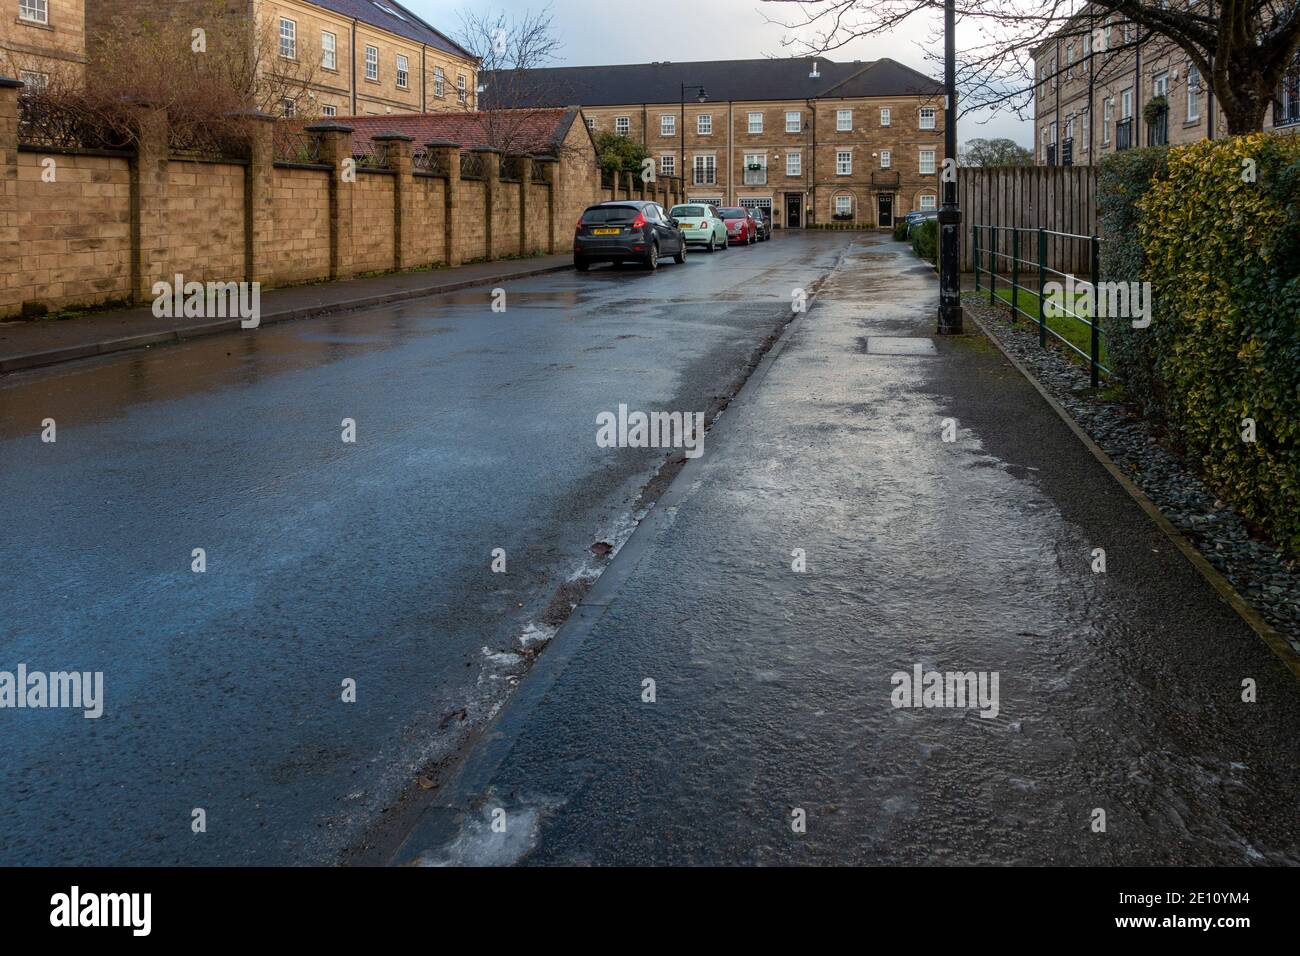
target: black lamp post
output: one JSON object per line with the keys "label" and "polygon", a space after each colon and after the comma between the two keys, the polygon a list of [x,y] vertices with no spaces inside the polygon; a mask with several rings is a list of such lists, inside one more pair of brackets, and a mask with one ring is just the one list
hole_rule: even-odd
{"label": "black lamp post", "polygon": [[[694,85],[682,84],[680,94],[679,120],[680,156],[679,162],[680,166],[679,173],[682,178],[683,186],[686,182],[685,173],[684,144],[684,104],[687,90],[697,91],[697,101],[702,104],[707,100],[707,94],[704,85]],[[684,201],[688,197],[684,195],[680,198]]]}
{"label": "black lamp post", "polygon": [[[960,334],[964,331],[960,299],[960,283],[958,247],[960,232],[961,215],[958,203],[955,165],[946,163],[942,174],[943,200],[938,216],[939,234],[940,298],[937,329],[939,335]],[[957,154],[956,107],[955,0],[945,0],[945,159],[955,160]]]}

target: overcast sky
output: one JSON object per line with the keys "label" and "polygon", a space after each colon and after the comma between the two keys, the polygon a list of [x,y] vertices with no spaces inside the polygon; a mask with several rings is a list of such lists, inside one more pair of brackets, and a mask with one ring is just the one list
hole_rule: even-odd
{"label": "overcast sky", "polygon": [[[637,7],[646,12],[631,19],[626,12],[632,5],[618,0],[551,0],[549,5],[563,46],[557,66],[719,59],[740,59],[792,55],[781,43],[791,32],[764,17],[787,18],[798,9],[750,0],[657,0]],[[892,36],[861,39],[829,56],[839,62],[874,59],[886,56],[933,75],[922,48],[931,26],[927,20],[915,19]],[[976,116],[963,118],[958,130],[961,143],[976,137],[1007,136],[1028,147],[1032,145],[1032,125],[1013,116]],[[459,31],[460,11],[467,7],[465,0],[402,0],[409,8],[444,32],[454,35]],[[481,14],[503,10],[508,15],[538,10],[548,5],[544,0],[480,0],[472,5]]]}

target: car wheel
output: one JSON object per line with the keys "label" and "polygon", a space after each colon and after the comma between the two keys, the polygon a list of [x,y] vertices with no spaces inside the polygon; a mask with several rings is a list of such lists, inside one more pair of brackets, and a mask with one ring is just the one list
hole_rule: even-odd
{"label": "car wheel", "polygon": [[590,266],[590,262],[586,258],[580,257],[574,257],[574,266],[576,270],[584,272],[589,270]]}
{"label": "car wheel", "polygon": [[716,250],[716,243],[713,235],[711,233],[710,235],[706,249],[709,254],[713,254]]}
{"label": "car wheel", "polygon": [[657,242],[652,242],[648,251],[645,265],[650,271],[657,270],[659,262],[659,248]]}
{"label": "car wheel", "polygon": [[687,254],[687,247],[685,242],[683,239],[679,244],[679,252],[673,257],[676,264],[683,264],[686,262]]}

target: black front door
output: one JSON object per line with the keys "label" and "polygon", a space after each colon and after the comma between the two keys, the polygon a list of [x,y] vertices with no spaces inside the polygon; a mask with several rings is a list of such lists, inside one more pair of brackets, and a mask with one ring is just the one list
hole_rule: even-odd
{"label": "black front door", "polygon": [[790,193],[786,195],[786,224],[787,228],[800,228],[802,223],[802,194],[798,193]]}
{"label": "black front door", "polygon": [[891,194],[880,194],[878,198],[878,225],[882,227],[892,227],[893,223],[892,208],[892,200],[893,198]]}

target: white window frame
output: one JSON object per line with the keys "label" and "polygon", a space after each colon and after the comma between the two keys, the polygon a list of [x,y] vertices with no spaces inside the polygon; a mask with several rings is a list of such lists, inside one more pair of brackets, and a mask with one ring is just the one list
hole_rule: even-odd
{"label": "white window frame", "polygon": [[852,109],[838,109],[836,115],[836,132],[852,132],[853,128],[853,113]]}
{"label": "white window frame", "polygon": [[1085,107],[1080,115],[1081,125],[1081,140],[1082,144],[1081,149],[1082,152],[1088,152],[1090,148],[1091,132],[1091,112]]}
{"label": "white window frame", "polygon": [[879,156],[881,169],[889,169],[892,165],[892,151],[889,149],[881,149]]}
{"label": "white window frame", "polygon": [[396,72],[396,84],[399,89],[409,89],[409,57],[398,53],[395,60]]}
{"label": "white window frame", "polygon": [[1199,70],[1194,64],[1188,63],[1186,75],[1187,79],[1186,102],[1186,122],[1199,121],[1199,94],[1201,86],[1201,78]]}
{"label": "white window frame", "polygon": [[803,120],[801,111],[786,111],[785,116],[785,133],[803,133]]}
{"label": "white window frame", "polygon": [[933,130],[937,128],[937,108],[933,107],[921,107],[919,111],[918,124],[918,128],[924,130]]}
{"label": "white window frame", "polygon": [[677,116],[674,114],[661,114],[660,119],[660,135],[666,137],[676,136],[676,128]]}
{"label": "white window frame", "polygon": [[712,135],[713,131],[713,117],[711,113],[701,113],[697,115],[697,135]]}
{"label": "white window frame", "polygon": [[836,155],[836,176],[848,176],[852,175],[852,150],[837,150]]}
{"label": "white window frame", "polygon": [[1122,91],[1121,96],[1121,119],[1131,119],[1133,115],[1133,91],[1131,87]]}
{"label": "white window frame", "polygon": [[919,151],[918,172],[922,175],[933,175],[936,170],[936,150],[931,149],[929,150],[923,149]]}
{"label": "white window frame", "polygon": [[[692,181],[693,185],[715,185],[717,181],[717,169],[716,154],[697,154],[693,157],[692,164],[693,174]],[[707,179],[700,179],[701,172],[707,175]]]}
{"label": "white window frame", "polygon": [[891,108],[880,108],[880,125],[883,127],[889,127],[891,124]]}
{"label": "white window frame", "polygon": [[1105,98],[1103,101],[1103,138],[1102,142],[1103,146],[1111,144],[1111,128],[1114,118],[1114,103],[1113,98]]}
{"label": "white window frame", "polygon": [[378,81],[378,72],[379,52],[377,47],[370,45],[366,45],[364,53],[364,61],[365,79],[373,81]]}
{"label": "white window frame", "polygon": [[19,0],[19,9],[18,18],[24,22],[49,25],[49,9],[48,0]]}
{"label": "white window frame", "polygon": [[328,31],[322,31],[321,37],[322,43],[322,68],[333,71],[337,71],[337,35]]}
{"label": "white window frame", "polygon": [[457,73],[457,101],[463,104],[467,103],[467,78],[465,74]]}
{"label": "white window frame", "polygon": [[675,154],[664,154],[660,156],[660,175],[665,176],[675,176],[675,164],[676,158]]}
{"label": "white window frame", "polygon": [[749,112],[747,119],[747,132],[751,134],[761,134],[764,130],[764,114],[761,112]]}
{"label": "white window frame", "polygon": [[297,60],[297,46],[296,21],[286,17],[279,17],[279,57],[289,60]]}
{"label": "white window frame", "polygon": [[596,119],[593,117],[589,117],[586,119],[586,123],[589,130],[595,131],[596,127]]}
{"label": "white window frame", "polygon": [[932,194],[922,194],[918,196],[919,206],[917,207],[921,210],[932,210],[937,209],[937,196]]}
{"label": "white window frame", "polygon": [[[743,155],[743,162],[742,179],[745,185],[766,185],[768,181],[768,158],[766,153],[751,153]],[[759,171],[750,170],[750,164],[762,165],[761,179],[756,176],[752,182],[749,174]]]}
{"label": "white window frame", "polygon": [[18,79],[25,84],[24,93],[40,93],[46,90],[49,84],[49,74],[36,71],[20,70],[18,73]]}
{"label": "white window frame", "polygon": [[792,151],[787,151],[785,156],[786,164],[786,177],[802,177],[802,155],[800,151],[794,150]]}
{"label": "white window frame", "polygon": [[852,195],[836,195],[833,199],[833,215],[853,215],[854,204]]}
{"label": "white window frame", "polygon": [[615,131],[617,135],[625,137],[630,135],[630,116],[617,116],[615,119]]}
{"label": "white window frame", "polygon": [[434,95],[439,98],[445,97],[445,72],[442,66],[435,66],[434,71]]}
{"label": "white window frame", "polygon": [[337,108],[332,105],[322,105],[322,116],[328,116],[332,117],[337,115]]}
{"label": "white window frame", "polygon": [[282,118],[291,119],[296,116],[296,104],[294,100],[290,98],[283,98],[281,102],[281,114]]}

